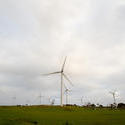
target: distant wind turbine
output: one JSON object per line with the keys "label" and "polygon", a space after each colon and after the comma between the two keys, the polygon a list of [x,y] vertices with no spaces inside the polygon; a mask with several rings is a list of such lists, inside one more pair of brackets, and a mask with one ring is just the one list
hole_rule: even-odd
{"label": "distant wind turbine", "polygon": [[71,85],[73,85],[71,81],[69,79],[64,73],[64,69],[66,61],[67,58],[65,56],[65,59],[60,71],[50,73],[46,74],[43,75],[47,75],[58,74],[60,74],[61,80],[61,96],[60,105],[63,106],[63,102],[64,94],[64,89],[63,91],[64,87],[63,81],[64,77]]}
{"label": "distant wind turbine", "polygon": [[[41,104],[42,100],[41,102],[42,98],[43,98],[45,97],[41,95],[41,92],[39,96],[38,96],[40,100],[40,106]],[[43,100],[43,102],[44,102],[44,101]]]}
{"label": "distant wind turbine", "polygon": [[16,105],[16,96],[13,96],[12,99],[12,105]]}
{"label": "distant wind turbine", "polygon": [[83,95],[81,98],[81,105],[83,105]]}
{"label": "distant wind turbine", "polygon": [[72,91],[66,88],[65,92],[66,94],[66,106],[68,103],[68,96],[69,92],[70,92]]}
{"label": "distant wind turbine", "polygon": [[53,105],[55,104],[55,97],[50,97],[49,100],[50,104]]}
{"label": "distant wind turbine", "polygon": [[116,104],[116,90],[114,91],[111,92],[111,91],[108,93],[112,94],[113,98],[114,104]]}

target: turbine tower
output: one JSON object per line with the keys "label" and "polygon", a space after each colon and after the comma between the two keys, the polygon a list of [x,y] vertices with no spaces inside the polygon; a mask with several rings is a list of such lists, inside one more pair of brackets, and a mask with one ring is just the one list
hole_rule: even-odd
{"label": "turbine tower", "polygon": [[60,101],[60,105],[63,106],[64,90],[64,86],[63,82],[64,78],[72,85],[74,85],[72,83],[66,75],[65,76],[64,70],[67,57],[65,57],[63,64],[60,71],[50,73],[46,74],[43,75],[47,75],[58,74],[60,74],[61,80],[61,92],[60,97],[61,95],[60,99],[61,97]]}

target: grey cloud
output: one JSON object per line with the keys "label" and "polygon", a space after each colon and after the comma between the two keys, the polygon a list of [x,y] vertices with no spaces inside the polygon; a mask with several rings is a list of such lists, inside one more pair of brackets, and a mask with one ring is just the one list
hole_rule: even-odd
{"label": "grey cloud", "polygon": [[[3,1],[1,0],[0,3],[0,59],[0,83],[1,89],[0,89],[2,104],[11,104],[12,96],[17,95],[17,103],[24,103],[28,100],[35,100],[40,91],[48,97],[51,96],[60,96],[60,77],[58,76],[43,77],[42,74],[59,70],[62,64],[64,56],[68,55],[65,71],[74,83],[74,87],[72,87],[71,100],[75,104],[75,100],[79,99],[82,95],[85,96],[85,101],[99,102],[104,104],[111,103],[111,97],[108,93],[108,91],[118,87],[121,94],[121,100],[124,101],[124,79],[123,75],[125,61],[124,58],[125,49],[124,38],[124,7],[125,3],[123,1],[111,0],[83,0],[77,0],[59,1],[55,0],[51,1],[36,0],[38,1],[30,0],[21,1],[13,0],[7,0]],[[116,81],[120,83],[118,85]],[[59,100],[55,103],[59,103]],[[76,102],[80,104],[80,101]]]}

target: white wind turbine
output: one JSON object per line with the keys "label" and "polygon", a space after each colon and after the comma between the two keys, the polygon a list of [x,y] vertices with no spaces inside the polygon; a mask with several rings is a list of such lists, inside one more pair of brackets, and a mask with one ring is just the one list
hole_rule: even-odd
{"label": "white wind turbine", "polygon": [[43,103],[44,101],[44,96],[41,95],[41,92],[39,96],[38,96],[40,100],[40,106],[42,103],[41,104],[42,101],[42,97],[43,99]]}
{"label": "white wind turbine", "polygon": [[61,80],[61,96],[60,105],[63,106],[63,102],[64,94],[64,86],[63,81],[64,77],[72,86],[73,84],[72,83],[65,74],[64,71],[64,69],[66,61],[66,56],[65,59],[60,71],[50,73],[46,74],[43,75],[47,75],[58,74],[60,74]]}
{"label": "white wind turbine", "polygon": [[16,96],[13,96],[12,99],[12,105],[16,105],[16,98],[17,100]]}
{"label": "white wind turbine", "polygon": [[66,88],[65,92],[66,94],[66,106],[68,103],[68,96],[69,92],[70,92],[72,91]]}
{"label": "white wind turbine", "polygon": [[81,100],[81,105],[83,105],[83,97],[84,99],[83,95],[80,100]]}
{"label": "white wind turbine", "polygon": [[51,105],[54,105],[55,103],[55,98],[57,97],[51,97],[53,96],[49,97],[49,101]]}
{"label": "white wind turbine", "polygon": [[108,93],[112,94],[114,102],[115,105],[116,103],[116,92],[117,94],[116,90]]}

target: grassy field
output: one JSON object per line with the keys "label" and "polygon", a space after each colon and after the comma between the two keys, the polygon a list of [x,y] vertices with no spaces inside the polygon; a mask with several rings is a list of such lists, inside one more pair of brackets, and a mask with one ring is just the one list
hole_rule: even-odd
{"label": "grassy field", "polygon": [[96,109],[96,110],[78,107],[67,107],[49,106],[27,106],[23,107],[1,106],[0,109],[0,125],[125,125],[125,110],[120,110],[102,109]]}

